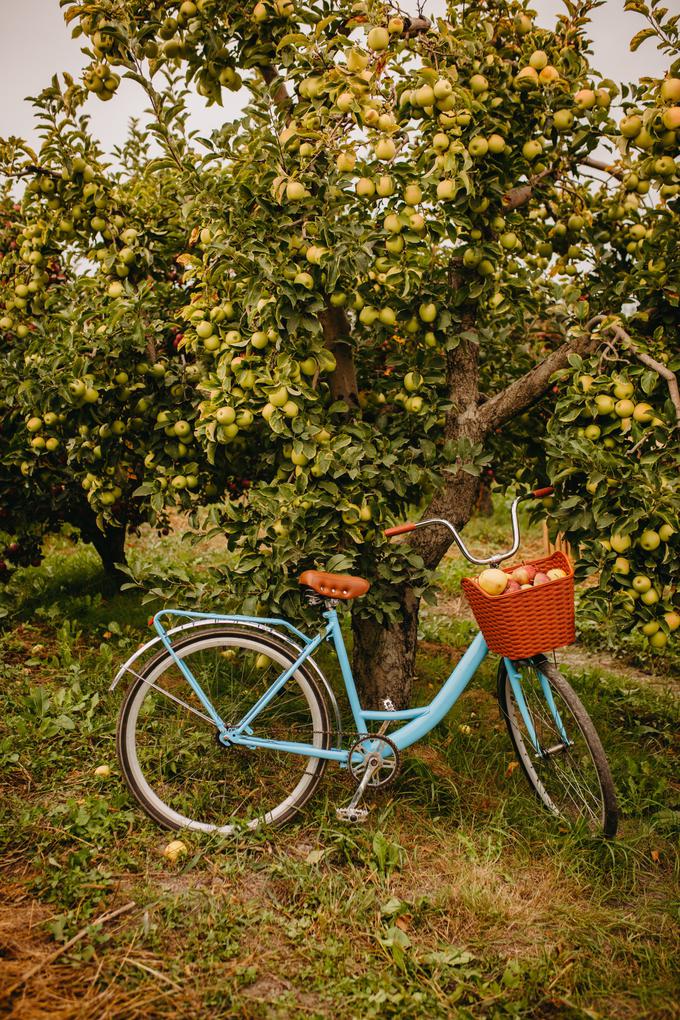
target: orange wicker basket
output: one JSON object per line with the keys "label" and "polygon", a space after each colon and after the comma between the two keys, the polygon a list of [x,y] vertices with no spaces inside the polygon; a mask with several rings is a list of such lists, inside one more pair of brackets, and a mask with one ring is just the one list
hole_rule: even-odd
{"label": "orange wicker basket", "polygon": [[521,565],[531,565],[543,573],[552,568],[562,568],[567,576],[546,582],[538,586],[495,596],[487,595],[474,578],[463,578],[462,587],[469,604],[490,650],[511,659],[522,659],[573,643],[575,639],[574,594],[574,576],[570,561],[562,552],[556,551],[549,556],[502,568],[508,574]]}

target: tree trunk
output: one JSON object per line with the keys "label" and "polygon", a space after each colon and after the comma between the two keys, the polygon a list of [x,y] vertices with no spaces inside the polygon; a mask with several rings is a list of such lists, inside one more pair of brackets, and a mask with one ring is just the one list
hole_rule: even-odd
{"label": "tree trunk", "polygon": [[96,516],[88,504],[73,509],[70,515],[70,522],[79,528],[82,540],[92,544],[100,557],[109,584],[119,586],[127,577],[116,565],[126,563],[125,549],[126,527],[120,526],[106,525],[103,531],[98,526]]}
{"label": "tree trunk", "polygon": [[[415,666],[419,604],[412,588],[405,586],[399,593],[401,611],[399,623],[385,627],[373,620],[360,618],[358,605],[353,618],[354,649],[353,669],[363,704],[381,708],[384,698],[390,698],[397,708],[405,708],[409,703]],[[478,346],[472,335],[474,317],[470,311],[463,316],[461,327],[462,338],[457,348],[447,353],[447,384],[452,405],[445,426],[446,439],[454,443],[463,438],[477,443],[485,436],[479,422],[479,377]],[[448,519],[457,529],[463,528],[474,512],[479,492],[480,479],[459,468],[446,475],[447,479],[435,494],[423,517]],[[422,557],[426,568],[433,571],[453,541],[450,531],[440,525],[416,531],[408,541]]]}
{"label": "tree trunk", "polygon": [[353,669],[363,706],[367,708],[382,709],[384,700],[389,698],[397,709],[408,708],[415,669],[418,617],[418,600],[411,587],[405,586],[399,591],[401,616],[398,623],[386,626],[372,619],[361,618],[356,612],[351,619],[354,639]]}
{"label": "tree trunk", "polygon": [[124,580],[126,576],[116,565],[126,563],[125,552],[126,529],[122,527],[107,526],[103,532],[97,527],[86,537],[94,546],[101,559],[104,570],[108,577],[119,582]]}
{"label": "tree trunk", "polygon": [[480,515],[488,517],[493,515],[493,502],[490,488],[486,483],[482,481],[479,487],[479,491],[477,499],[476,510]]}
{"label": "tree trunk", "polygon": [[337,308],[329,305],[319,315],[326,346],[336,359],[336,367],[330,376],[330,386],[333,400],[343,400],[347,405],[350,413],[359,407],[357,380],[352,348],[349,339],[351,328],[346,314],[343,308]]}

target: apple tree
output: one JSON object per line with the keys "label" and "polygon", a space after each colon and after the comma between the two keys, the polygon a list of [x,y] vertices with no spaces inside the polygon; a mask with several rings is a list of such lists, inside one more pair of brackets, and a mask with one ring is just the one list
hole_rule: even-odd
{"label": "apple tree", "polygon": [[[210,464],[252,458],[251,484],[245,496],[213,510],[233,555],[226,586],[249,610],[263,604],[298,611],[297,575],[306,565],[361,572],[373,582],[370,594],[353,606],[354,670],[368,698],[407,702],[413,673],[419,603],[431,572],[449,547],[448,533],[428,528],[397,550],[383,540],[382,527],[419,505],[425,516],[445,517],[461,528],[474,510],[482,474],[504,434],[552,390],[554,376],[601,347],[603,334],[584,327],[594,314],[618,314],[631,294],[631,260],[617,260],[593,187],[586,173],[601,167],[592,154],[603,136],[617,134],[609,110],[617,89],[590,65],[587,37],[589,2],[569,3],[553,30],[537,27],[531,12],[516,0],[470,5],[450,0],[447,17],[436,24],[377,3],[195,0],[152,6],[141,0],[62,0],[67,19],[86,40],[86,80],[107,100],[124,74],[149,95],[157,137],[183,196],[182,215],[197,243],[183,252],[183,349],[206,366],[197,390],[194,436]],[[179,68],[210,102],[220,103],[222,89],[246,85],[251,95],[244,116],[198,143],[178,145],[172,130],[172,91],[156,84],[168,69]],[[617,277],[593,285],[581,266],[606,256]],[[658,408],[657,443],[664,444],[665,408]],[[162,478],[148,483],[151,499],[163,494]],[[641,203],[636,215],[644,223],[657,212]]]}
{"label": "apple tree", "polygon": [[[203,371],[194,357],[179,349],[182,335],[176,311],[187,299],[175,258],[189,243],[171,170],[151,163],[148,136],[135,126],[118,155],[119,170],[108,167],[79,110],[87,92],[67,79],[65,90],[56,81],[35,101],[43,141],[37,154],[16,138],[3,143],[3,168],[8,181],[25,185],[20,201],[14,201],[7,190],[3,210],[0,273],[2,359],[0,456],[2,529],[5,536],[4,577],[12,566],[39,560],[42,534],[69,522],[96,547],[108,573],[124,560],[125,530],[148,520],[163,528],[167,526],[168,490],[179,505],[191,504],[191,494],[200,487],[206,499],[236,484],[234,477],[216,468],[195,443],[191,421],[195,412],[195,383]],[[179,125],[183,115],[178,95],[175,115]],[[175,144],[180,144],[181,130],[175,128]]]}

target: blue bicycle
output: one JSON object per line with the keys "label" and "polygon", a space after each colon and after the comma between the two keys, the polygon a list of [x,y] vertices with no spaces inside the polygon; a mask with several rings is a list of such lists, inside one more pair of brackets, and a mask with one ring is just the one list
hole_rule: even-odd
{"label": "blue bicycle", "polygon": [[[395,780],[403,751],[423,738],[445,717],[470,682],[489,651],[479,632],[429,705],[397,710],[388,700],[378,709],[361,706],[337,614],[338,604],[364,595],[370,582],[358,577],[307,570],[299,578],[311,603],[319,605],[323,622],[318,634],[308,636],[286,619],[165,610],[154,615],[157,636],[142,647],[120,668],[111,689],[128,673],[135,677],[120,710],[117,738],[120,765],[131,792],[144,810],[162,826],[229,834],[265,825],[280,825],[296,818],[317,789],[329,761],[348,771],[356,785],[353,798],[336,812],[343,821],[358,822],[368,816],[361,799]],[[600,739],[578,696],[544,654],[518,662],[503,658],[498,669],[498,699],[520,765],[538,799],[553,814],[611,838],[616,833],[618,814],[612,777]],[[353,721],[352,736],[344,731],[336,695],[313,655],[325,641],[331,643],[337,656]],[[516,553],[519,545],[518,496],[511,506],[513,545],[509,551],[483,560],[473,556],[449,521],[434,520],[387,530],[388,535],[429,525],[449,527],[462,553],[474,564],[498,564]]]}

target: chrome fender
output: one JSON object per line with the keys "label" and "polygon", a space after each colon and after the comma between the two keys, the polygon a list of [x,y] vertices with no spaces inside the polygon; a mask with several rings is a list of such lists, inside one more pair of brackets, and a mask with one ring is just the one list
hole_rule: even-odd
{"label": "chrome fender", "polygon": [[[139,647],[120,668],[114,678],[108,690],[113,692],[124,675],[128,672],[137,679],[142,679],[137,671],[131,667],[157,645],[162,644],[162,638],[158,635]],[[339,744],[342,736],[342,720],[336,696],[327,679],[311,656],[306,661],[325,690],[330,700],[335,718]],[[247,626],[273,636],[285,644],[297,660],[303,648],[286,635],[268,625],[248,622]],[[196,620],[173,628],[166,632],[166,638],[189,630],[221,624],[229,624],[231,620],[222,618]]]}

